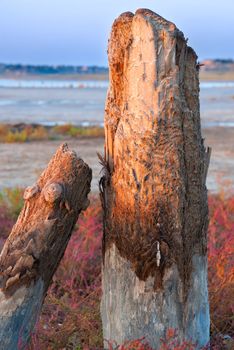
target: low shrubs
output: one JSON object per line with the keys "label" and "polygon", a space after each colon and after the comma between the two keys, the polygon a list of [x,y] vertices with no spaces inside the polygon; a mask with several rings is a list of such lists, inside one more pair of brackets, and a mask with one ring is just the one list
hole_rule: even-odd
{"label": "low shrubs", "polygon": [[[33,350],[72,349],[102,349],[103,342],[99,310],[101,291],[101,243],[102,237],[101,208],[98,200],[95,196],[91,201],[91,206],[81,215],[76,228],[68,245],[66,252],[54,277],[46,298],[44,306],[29,348]],[[234,337],[233,313],[234,309],[233,302],[234,289],[233,260],[234,234],[234,196],[226,197],[222,194],[209,196],[210,222],[208,238],[208,267],[211,320],[211,350],[225,350],[225,344],[233,344],[230,337]],[[0,198],[0,230],[2,243],[14,222],[22,203],[20,190],[6,190]],[[168,330],[166,337],[162,341],[160,350],[194,350],[194,345],[187,342],[180,343],[177,339],[176,330]],[[147,343],[146,339],[138,339],[124,344],[118,347],[113,343],[108,342],[109,350],[135,350],[152,350]]]}
{"label": "low shrubs", "polygon": [[[17,219],[23,205],[23,191],[20,187],[16,187],[14,188],[5,188],[0,194],[0,205],[3,209],[7,210],[8,216],[10,216],[13,220]],[[4,225],[2,225],[2,229],[4,229]]]}
{"label": "low shrubs", "polygon": [[86,137],[104,137],[104,128],[96,126],[85,127],[81,127],[70,124],[61,125],[61,126],[47,127],[36,125],[18,124],[20,125],[0,125],[0,142],[5,143],[21,143],[35,141],[49,140],[69,138]]}
{"label": "low shrubs", "polygon": [[75,126],[71,124],[67,124],[65,125],[57,126],[53,128],[54,133],[57,134],[63,135],[67,135],[71,137],[77,137],[81,136],[92,137],[104,137],[104,129],[101,127],[95,126],[85,127],[81,127]]}
{"label": "low shrubs", "polygon": [[47,129],[45,127],[37,125],[37,126],[23,124],[18,126],[16,126],[4,125],[0,126],[0,142],[5,143],[22,143],[32,141],[44,140],[49,139],[49,133]]}

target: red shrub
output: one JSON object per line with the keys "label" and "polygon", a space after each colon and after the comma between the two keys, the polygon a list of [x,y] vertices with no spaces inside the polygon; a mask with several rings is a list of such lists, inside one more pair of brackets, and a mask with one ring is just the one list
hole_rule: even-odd
{"label": "red shrub", "polygon": [[[182,341],[182,343],[178,338],[177,330],[169,328],[164,339],[161,339],[161,344],[159,349],[158,347],[158,350],[195,350],[196,346],[190,342],[186,341]],[[157,349],[153,349],[148,343],[144,337],[142,338],[131,341],[128,341],[123,344],[119,346],[115,345],[112,342],[106,341],[108,346],[108,350],[157,350]]]}
{"label": "red shrub", "polygon": [[178,339],[177,330],[173,329],[168,329],[166,335],[165,339],[161,339],[161,345],[159,350],[195,350],[196,348],[196,347],[192,342],[184,340],[182,342]]}
{"label": "red shrub", "polygon": [[213,196],[215,195],[209,197],[210,219],[208,245],[208,264],[209,286],[210,309],[211,313],[211,330],[212,334],[228,334],[234,336],[234,320],[233,316],[234,308],[233,300],[234,292],[234,197],[226,198],[221,195]]}
{"label": "red shrub", "polygon": [[108,347],[108,350],[147,350],[154,350],[150,346],[146,341],[144,337],[143,338],[137,339],[136,340],[128,341],[123,344],[119,346],[113,342],[106,340],[105,341]]}
{"label": "red shrub", "polygon": [[[101,211],[98,202],[91,201],[92,205],[79,221],[79,231],[75,232],[69,244],[64,258],[55,276],[54,283],[49,292],[41,319],[41,326],[47,311],[51,307],[53,311],[53,318],[48,318],[47,326],[49,331],[40,326],[40,338],[44,343],[46,338],[50,340],[53,349],[55,344],[68,344],[72,334],[77,334],[77,344],[80,344],[80,348],[93,349],[102,348],[101,324],[99,314],[100,292],[101,239],[102,231],[100,216]],[[223,346],[223,338],[218,333],[233,335],[233,307],[232,302],[233,294],[233,259],[232,255],[234,244],[234,197],[228,198],[213,195],[209,197],[210,213],[210,222],[208,239],[209,282],[212,339],[211,350],[221,350]],[[195,346],[187,342],[179,343],[174,330],[169,330],[166,337],[162,342],[160,350],[193,350]],[[128,342],[119,347],[118,350],[142,349],[151,350],[145,339]],[[51,327],[58,323],[59,315],[59,310],[64,320],[56,330]],[[110,350],[117,347],[109,343]],[[61,304],[60,295],[65,302]],[[47,341],[45,349],[49,349]]]}
{"label": "red shrub", "polygon": [[53,279],[53,283],[48,292],[40,319],[40,321],[37,326],[37,334],[34,338],[34,343],[41,349],[61,349],[68,345],[76,349],[83,349],[84,345],[93,348],[100,348],[102,344],[102,340],[101,323],[99,311],[99,307],[101,288],[101,240],[102,234],[101,211],[98,199],[92,198],[91,205],[80,217],[78,226],[71,238],[64,256],[56,273]]}
{"label": "red shrub", "polygon": [[[68,349],[102,349],[102,338],[101,323],[99,309],[101,290],[101,242],[102,236],[101,209],[98,199],[92,198],[90,208],[79,218],[79,225],[72,236],[64,256],[56,273],[44,304],[43,310],[29,349],[33,350]],[[212,336],[210,350],[224,350],[224,343],[231,341],[227,336],[224,340],[224,335],[234,336],[233,315],[234,308],[233,304],[234,286],[233,261],[234,235],[234,196],[226,198],[222,195],[213,195],[209,197],[210,217],[210,222],[208,240],[208,268],[211,320],[211,330]],[[162,340],[160,350],[184,350],[193,349],[193,345],[185,342],[181,344],[178,341],[174,330],[168,330],[166,339]],[[13,223],[12,217],[8,208],[1,201],[0,210],[0,244],[6,237]],[[145,339],[138,339],[119,346],[118,350],[142,349],[151,350]],[[18,209],[18,191],[10,201],[15,214]],[[114,343],[109,343],[109,350],[116,349]]]}

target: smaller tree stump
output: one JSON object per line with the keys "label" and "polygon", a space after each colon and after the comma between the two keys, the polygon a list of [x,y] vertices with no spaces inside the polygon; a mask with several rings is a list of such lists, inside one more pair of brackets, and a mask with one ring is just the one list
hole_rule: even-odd
{"label": "smaller tree stump", "polygon": [[87,196],[90,190],[92,172],[88,165],[64,144],[60,147],[35,185],[27,188],[24,193],[25,204],[2,250],[0,257],[0,346],[1,350],[7,350],[24,349],[29,341],[35,324],[39,315],[46,293],[52,278],[63,255],[80,212],[88,207],[89,203]]}

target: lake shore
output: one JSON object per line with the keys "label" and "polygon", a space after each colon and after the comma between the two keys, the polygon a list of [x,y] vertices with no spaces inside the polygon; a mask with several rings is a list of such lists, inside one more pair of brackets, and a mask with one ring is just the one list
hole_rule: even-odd
{"label": "lake shore", "polygon": [[[36,180],[38,176],[46,166],[51,157],[62,142],[68,142],[70,148],[75,150],[79,156],[83,158],[90,166],[93,170],[92,192],[98,192],[98,181],[100,177],[101,166],[97,156],[97,152],[103,154],[104,137],[91,137],[87,138],[77,137],[79,138],[49,141],[49,140],[24,143],[0,144],[0,189],[7,187],[16,187],[14,186],[24,187],[33,184]],[[212,192],[217,192],[221,189],[225,189],[228,187],[234,188],[234,151],[232,146],[234,137],[234,128],[215,127],[213,128],[207,128],[203,129],[203,134],[206,146],[212,147],[212,153],[210,166],[208,175],[207,184],[208,189]]]}

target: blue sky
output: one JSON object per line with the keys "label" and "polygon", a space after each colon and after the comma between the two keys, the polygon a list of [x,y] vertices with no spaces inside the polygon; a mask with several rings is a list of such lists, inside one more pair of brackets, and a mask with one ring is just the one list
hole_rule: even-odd
{"label": "blue sky", "polygon": [[50,64],[72,64],[83,65],[88,64],[107,65],[107,57],[106,53],[107,41],[113,20],[121,13],[125,11],[134,11],[139,7],[149,8],[175,23],[180,30],[189,38],[189,43],[199,55],[199,59],[210,58],[234,58],[234,0],[144,0],[18,0],[0,0],[0,62],[15,63]]}

